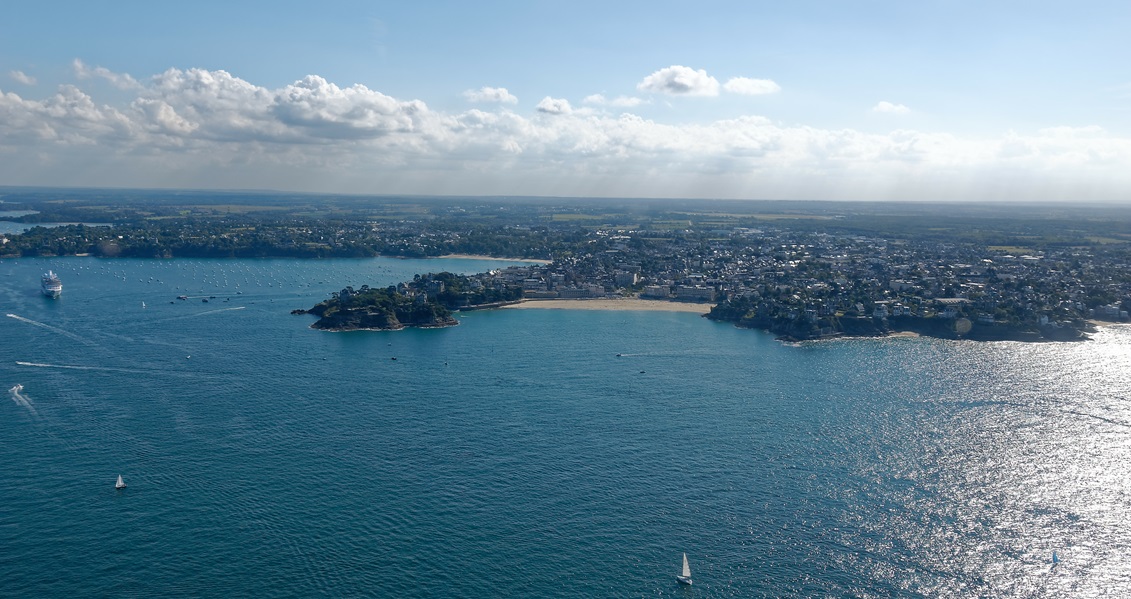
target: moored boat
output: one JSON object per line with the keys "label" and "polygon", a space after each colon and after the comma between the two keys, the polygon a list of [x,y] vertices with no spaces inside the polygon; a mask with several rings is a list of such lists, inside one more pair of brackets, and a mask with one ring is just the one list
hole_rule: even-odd
{"label": "moored boat", "polygon": [[50,270],[42,275],[41,284],[41,289],[43,294],[54,299],[59,297],[61,295],[62,287],[61,281],[59,278],[53,271]]}

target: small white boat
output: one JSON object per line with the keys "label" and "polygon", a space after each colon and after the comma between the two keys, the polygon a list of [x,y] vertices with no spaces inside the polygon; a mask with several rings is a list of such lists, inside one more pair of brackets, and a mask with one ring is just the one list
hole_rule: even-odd
{"label": "small white boat", "polygon": [[683,554],[682,569],[682,574],[677,576],[676,579],[680,584],[688,585],[692,585],[691,573],[686,553]]}
{"label": "small white boat", "polygon": [[121,475],[119,474],[117,478],[117,480],[115,484],[115,489],[122,489],[126,488],[126,484],[125,484]]}

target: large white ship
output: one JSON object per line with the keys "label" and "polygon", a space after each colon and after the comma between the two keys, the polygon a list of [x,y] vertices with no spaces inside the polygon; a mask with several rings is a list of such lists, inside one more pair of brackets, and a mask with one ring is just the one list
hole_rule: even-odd
{"label": "large white ship", "polygon": [[42,275],[42,279],[41,288],[44,295],[53,298],[57,298],[61,295],[62,289],[61,279],[52,271],[49,270]]}

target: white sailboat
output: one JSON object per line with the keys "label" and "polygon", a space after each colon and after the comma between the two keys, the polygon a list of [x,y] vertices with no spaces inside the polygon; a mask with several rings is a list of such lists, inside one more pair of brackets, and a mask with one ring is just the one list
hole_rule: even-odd
{"label": "white sailboat", "polygon": [[692,582],[690,568],[686,553],[683,554],[682,569],[682,574],[677,576],[676,579],[680,584],[692,585]]}
{"label": "white sailboat", "polygon": [[126,484],[125,484],[121,475],[119,474],[117,478],[117,480],[115,484],[115,489],[121,489],[126,488]]}

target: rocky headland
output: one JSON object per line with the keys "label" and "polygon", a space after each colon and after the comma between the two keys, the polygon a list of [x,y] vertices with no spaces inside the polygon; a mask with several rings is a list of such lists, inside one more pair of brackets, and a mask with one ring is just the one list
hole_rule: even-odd
{"label": "rocky headland", "polygon": [[359,291],[349,287],[334,293],[332,297],[306,310],[294,310],[291,314],[314,314],[320,318],[310,327],[321,330],[336,331],[369,330],[399,330],[407,327],[434,328],[454,326],[460,323],[452,317],[450,310],[438,302],[430,300],[425,296],[409,297],[387,289],[372,289],[364,285]]}

